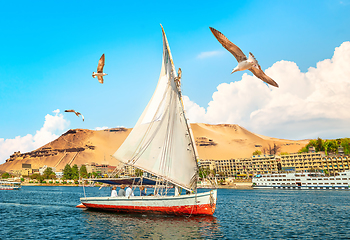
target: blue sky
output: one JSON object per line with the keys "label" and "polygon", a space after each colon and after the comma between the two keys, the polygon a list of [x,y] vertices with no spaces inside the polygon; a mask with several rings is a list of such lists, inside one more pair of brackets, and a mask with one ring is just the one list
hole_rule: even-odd
{"label": "blue sky", "polygon": [[[91,129],[122,126],[133,127],[153,93],[159,77],[162,53],[161,22],[166,32],[176,67],[181,67],[183,72],[182,89],[186,99],[185,103],[190,121],[197,122],[238,124],[256,133],[273,137],[292,139],[350,137],[350,131],[345,123],[350,121],[350,116],[343,113],[349,99],[341,98],[342,94],[330,93],[341,97],[329,101],[336,105],[343,105],[339,108],[320,102],[319,95],[329,88],[327,84],[317,90],[309,85],[323,86],[325,77],[342,79],[336,87],[345,90],[349,87],[350,79],[345,77],[346,70],[337,77],[332,70],[345,69],[341,63],[350,64],[348,46],[350,31],[350,1],[222,1],[218,2],[192,1],[166,1],[156,2],[134,1],[2,1],[0,19],[2,26],[0,42],[0,163],[15,150],[28,151],[34,149],[71,128]],[[253,52],[262,67],[280,85],[280,89],[272,89],[246,71],[230,74],[237,63],[234,57],[220,45],[209,30],[209,26],[216,28],[224,34],[246,54]],[[102,53],[106,54],[105,83],[101,84],[91,76]],[[332,63],[337,48],[341,59],[338,65],[316,64],[328,60]],[[64,109],[75,109],[85,116],[84,122],[73,114],[64,113]],[[282,116],[281,112],[293,107],[293,112]],[[306,106],[310,106],[309,112],[315,110],[314,114],[304,114]],[[295,94],[289,98],[288,88]],[[267,116],[274,118],[273,125]],[[303,95],[297,95],[309,88]],[[299,119],[290,116],[304,116]],[[341,112],[341,117],[333,117]],[[297,81],[290,77],[294,74]],[[301,125],[300,132],[296,131]]]}

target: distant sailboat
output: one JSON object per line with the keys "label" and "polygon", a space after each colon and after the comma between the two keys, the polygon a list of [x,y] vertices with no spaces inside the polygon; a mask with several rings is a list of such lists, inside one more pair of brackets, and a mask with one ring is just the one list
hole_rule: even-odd
{"label": "distant sailboat", "polygon": [[[147,185],[157,185],[160,180],[175,186],[175,196],[164,195],[123,197],[84,197],[80,199],[82,204],[88,208],[103,209],[109,211],[151,213],[182,215],[211,215],[215,212],[217,195],[217,190],[213,190],[203,193],[197,193],[198,169],[197,161],[198,157],[197,151],[191,128],[186,118],[182,100],[180,78],[176,73],[167,39],[162,26],[163,40],[163,58],[161,71],[157,87],[150,101],[135,126],[119,149],[113,155],[116,159],[128,165],[133,166],[158,177],[158,181],[147,179],[112,179],[99,181],[111,184],[118,184],[130,182],[139,184],[143,181]],[[179,195],[179,188],[187,190],[187,195]]]}

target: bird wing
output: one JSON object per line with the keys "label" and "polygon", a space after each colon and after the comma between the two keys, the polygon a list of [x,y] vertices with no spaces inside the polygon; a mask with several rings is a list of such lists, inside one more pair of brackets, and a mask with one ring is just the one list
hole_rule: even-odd
{"label": "bird wing", "polygon": [[102,85],[104,81],[103,76],[97,76],[98,80]]}
{"label": "bird wing", "polygon": [[255,65],[256,63],[257,67],[258,65],[260,69],[261,69],[259,64],[258,63],[258,62],[254,55],[250,52],[249,53],[249,59],[253,61]]}
{"label": "bird wing", "polygon": [[76,110],[65,110],[65,112],[73,112],[77,115],[76,116],[80,117],[78,116],[81,115],[84,122],[84,116],[79,112],[74,111]]}
{"label": "bird wing", "polygon": [[83,122],[84,121],[84,117],[80,112],[76,112],[76,114],[79,118],[80,114],[82,117]]}
{"label": "bird wing", "polygon": [[278,88],[279,87],[277,83],[271,78],[264,73],[261,69],[260,65],[258,63],[256,68],[255,66],[254,66],[249,69],[254,75],[262,80],[267,83],[273,86]]}
{"label": "bird wing", "polygon": [[65,112],[72,112],[76,113],[75,110],[65,110]]}
{"label": "bird wing", "polygon": [[216,38],[222,45],[222,46],[230,52],[236,59],[239,62],[246,60],[247,60],[247,58],[240,48],[234,44],[229,40],[219,31],[211,27],[209,27],[211,31]]}
{"label": "bird wing", "polygon": [[97,71],[98,73],[102,73],[103,71],[104,66],[105,62],[105,55],[103,54],[100,59],[98,63]]}

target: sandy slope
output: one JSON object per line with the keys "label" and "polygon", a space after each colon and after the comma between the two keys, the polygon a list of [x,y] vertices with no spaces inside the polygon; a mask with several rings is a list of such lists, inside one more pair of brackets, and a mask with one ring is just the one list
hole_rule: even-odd
{"label": "sandy slope", "polygon": [[268,145],[273,146],[274,143],[281,146],[280,152],[286,152],[293,153],[299,150],[308,143],[308,140],[297,141],[273,138],[255,134],[238,125],[226,124],[213,125],[207,124],[197,123],[191,125],[197,142],[204,138],[212,140],[217,145],[203,146],[197,146],[200,158],[203,159],[219,159],[242,158],[250,157],[255,150],[263,151],[263,148],[268,148]]}
{"label": "sandy slope", "polygon": [[[79,165],[93,162],[101,164],[109,164],[114,166],[118,166],[118,161],[111,157],[131,131],[131,129],[116,128],[112,129],[96,131],[92,130],[80,129],[70,130],[55,140],[34,151],[14,156],[4,164],[0,165],[0,170],[7,171],[14,170],[22,168],[22,163],[28,163],[32,164],[32,168],[37,169],[45,165],[52,167],[56,167],[57,171],[64,168],[66,164],[75,164]],[[296,152],[308,143],[308,140],[297,141],[272,138],[252,133],[239,125],[225,124],[214,125],[197,123],[191,125],[196,142],[200,159],[220,159],[243,158],[249,158],[255,150],[261,150],[269,145],[277,144],[281,147],[280,151],[292,153]]]}

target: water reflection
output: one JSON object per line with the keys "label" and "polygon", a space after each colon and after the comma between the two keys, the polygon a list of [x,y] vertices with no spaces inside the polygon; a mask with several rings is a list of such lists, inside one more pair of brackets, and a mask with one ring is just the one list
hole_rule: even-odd
{"label": "water reflection", "polygon": [[114,237],[112,236],[123,238],[141,238],[164,239],[177,239],[184,238],[186,239],[193,238],[197,239],[202,238],[206,239],[223,237],[216,217],[210,216],[181,217],[173,216],[153,215],[127,214],[111,213],[86,210],[83,218],[86,222],[88,226],[91,238],[97,237],[102,231],[105,237]]}

